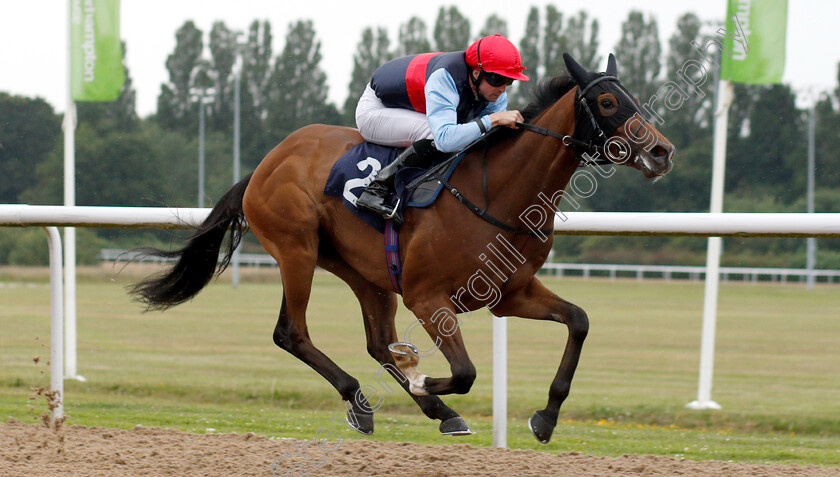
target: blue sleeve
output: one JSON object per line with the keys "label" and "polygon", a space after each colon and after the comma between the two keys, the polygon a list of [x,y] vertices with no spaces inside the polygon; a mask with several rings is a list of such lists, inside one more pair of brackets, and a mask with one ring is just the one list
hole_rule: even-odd
{"label": "blue sleeve", "polygon": [[[428,79],[425,86],[426,108],[429,125],[437,149],[443,152],[454,152],[462,149],[480,137],[482,134],[478,124],[472,121],[464,124],[457,124],[457,109],[460,99],[453,79],[447,70],[441,68],[432,73]],[[504,92],[497,101],[488,105],[480,114],[480,118],[486,129],[490,130],[491,124],[489,113],[506,110],[507,104],[507,96]]]}

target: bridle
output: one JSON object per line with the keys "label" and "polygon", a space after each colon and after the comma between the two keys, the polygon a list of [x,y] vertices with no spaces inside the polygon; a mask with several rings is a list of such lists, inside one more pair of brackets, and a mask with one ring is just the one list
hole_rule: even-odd
{"label": "bridle", "polygon": [[566,135],[560,134],[545,128],[526,123],[518,123],[517,121],[516,126],[523,129],[543,135],[560,139],[563,145],[569,147],[573,147],[577,149],[582,149],[588,152],[595,152],[598,158],[592,159],[582,158],[578,167],[598,166],[604,166],[614,164],[614,162],[606,158],[601,154],[604,149],[603,145],[596,145],[593,141],[587,142],[579,140],[570,135]]}
{"label": "bridle", "polygon": [[[606,156],[605,144],[609,139],[589,107],[586,100],[586,95],[593,86],[604,81],[612,81],[616,82],[620,90],[639,115],[645,121],[640,123],[639,130],[647,121],[631,94],[626,91],[615,76],[607,75],[602,75],[591,81],[583,89],[579,88],[575,100],[575,120],[577,124],[579,111],[583,111],[587,117],[582,119],[590,121],[595,131],[594,137],[587,141],[581,140],[567,134],[561,134],[549,129],[526,123],[515,123],[518,128],[559,139],[564,146],[596,153],[595,158],[584,157],[577,167],[602,166],[616,164]],[[487,149],[485,147],[483,167],[483,186],[485,198],[485,207],[481,208],[465,197],[443,177],[438,178],[439,182],[457,199],[470,210],[484,220],[501,229],[518,235],[545,236],[553,233],[553,227],[536,231],[532,229],[525,229],[511,226],[499,220],[487,213],[489,206],[489,199],[487,195],[486,162]]]}
{"label": "bridle", "polygon": [[605,146],[609,139],[590,108],[586,100],[586,96],[593,86],[605,81],[611,81],[615,82],[619,90],[638,115],[643,119],[633,134],[637,135],[639,130],[648,121],[632,96],[619,81],[617,77],[609,75],[602,75],[589,82],[583,89],[578,89],[575,100],[575,122],[579,122],[578,114],[582,111],[586,115],[582,119],[590,123],[595,133],[588,141],[581,140],[567,134],[560,134],[545,128],[526,123],[516,123],[517,127],[546,136],[558,138],[564,146],[573,147],[579,151],[594,153],[596,158],[583,158],[577,167],[600,166],[611,165],[617,163],[609,159]]}

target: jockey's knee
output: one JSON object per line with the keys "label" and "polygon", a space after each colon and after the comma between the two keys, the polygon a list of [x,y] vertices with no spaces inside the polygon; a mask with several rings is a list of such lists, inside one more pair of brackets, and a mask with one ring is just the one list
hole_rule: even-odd
{"label": "jockey's knee", "polygon": [[428,121],[417,121],[411,126],[411,130],[409,134],[410,142],[413,143],[425,139],[434,139],[433,135],[429,127]]}

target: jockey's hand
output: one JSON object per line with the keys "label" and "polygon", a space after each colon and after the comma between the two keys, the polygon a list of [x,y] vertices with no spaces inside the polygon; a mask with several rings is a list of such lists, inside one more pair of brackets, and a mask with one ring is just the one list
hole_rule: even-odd
{"label": "jockey's hand", "polygon": [[491,124],[491,128],[499,125],[517,129],[516,124],[518,122],[524,122],[524,118],[518,110],[510,110],[506,111],[503,111],[490,114]]}

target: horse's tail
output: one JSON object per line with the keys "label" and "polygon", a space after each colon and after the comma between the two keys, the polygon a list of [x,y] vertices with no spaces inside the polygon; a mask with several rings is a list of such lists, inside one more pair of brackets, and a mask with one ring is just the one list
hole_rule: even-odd
{"label": "horse's tail", "polygon": [[[190,300],[202,290],[214,276],[221,274],[227,267],[232,259],[232,255],[246,231],[246,224],[242,204],[245,191],[251,177],[250,173],[226,193],[215,205],[209,215],[191,236],[187,245],[181,249],[169,251],[148,247],[134,250],[142,256],[153,256],[167,258],[177,258],[176,264],[159,274],[151,276],[129,288],[129,292],[139,301],[145,304],[147,310],[163,310]],[[219,262],[219,252],[228,230],[230,236],[228,241],[224,258]]]}

